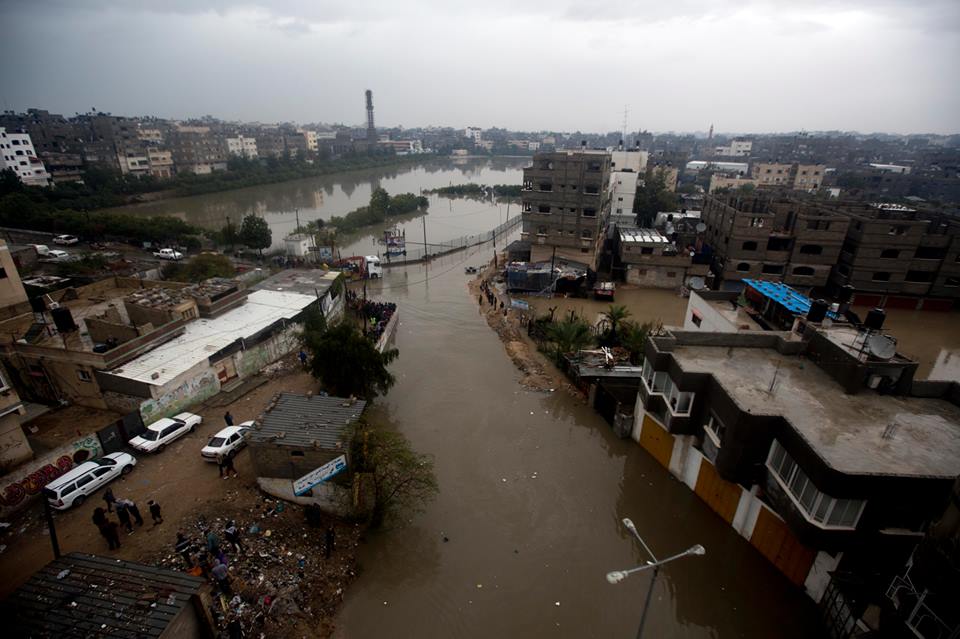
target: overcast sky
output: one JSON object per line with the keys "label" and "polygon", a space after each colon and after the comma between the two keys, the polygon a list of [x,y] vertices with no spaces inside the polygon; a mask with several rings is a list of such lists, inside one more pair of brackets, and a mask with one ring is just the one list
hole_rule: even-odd
{"label": "overcast sky", "polygon": [[229,120],[361,123],[365,120],[363,90],[373,89],[378,126],[499,126],[521,130],[608,131],[621,129],[627,104],[629,129],[704,131],[713,123],[719,133],[841,129],[868,132],[960,132],[960,0],[471,0],[251,0],[0,0],[2,100],[4,109],[44,108],[69,115],[95,108],[117,114],[179,118],[209,114]]}

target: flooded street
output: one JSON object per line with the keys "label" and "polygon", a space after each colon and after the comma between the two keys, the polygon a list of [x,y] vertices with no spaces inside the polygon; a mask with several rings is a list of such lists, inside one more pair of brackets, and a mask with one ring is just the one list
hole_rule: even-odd
{"label": "flooded street", "polygon": [[481,261],[480,254],[460,254],[430,264],[386,270],[384,282],[367,287],[370,294],[400,303],[399,358],[392,368],[399,380],[387,397],[377,401],[371,419],[403,431],[420,451],[434,454],[441,495],[405,528],[369,535],[361,551],[361,574],[349,591],[338,621],[339,637],[629,637],[635,634],[649,577],[640,574],[614,586],[605,582],[606,571],[633,566],[644,558],[619,521],[630,516],[655,552],[667,555],[701,542],[707,549],[707,556],[674,562],[661,573],[647,626],[647,637],[810,637],[816,607],[702,502],[633,442],[618,440],[598,414],[566,394],[524,391],[500,341],[479,315],[475,300],[467,294],[462,264]]}

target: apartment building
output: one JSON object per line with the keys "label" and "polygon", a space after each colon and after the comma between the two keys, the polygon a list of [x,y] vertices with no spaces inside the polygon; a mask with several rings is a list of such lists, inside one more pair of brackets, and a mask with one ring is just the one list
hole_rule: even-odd
{"label": "apartment building", "polygon": [[211,133],[209,127],[203,126],[178,126],[171,132],[170,139],[171,150],[174,163],[178,172],[187,172],[199,174],[208,174],[214,171],[226,169],[226,154],[219,139]]}
{"label": "apartment building", "polygon": [[735,190],[745,186],[755,187],[759,185],[759,181],[753,178],[737,174],[719,173],[713,173],[710,177],[710,181],[708,189],[708,193],[715,193],[721,190]]}
{"label": "apartment building", "polygon": [[256,138],[241,136],[225,138],[226,149],[228,154],[233,157],[242,157],[248,159],[258,158],[257,143]]}
{"label": "apartment building", "polygon": [[744,139],[735,139],[725,146],[718,146],[714,148],[714,155],[720,156],[737,157],[749,157],[752,150],[752,141]]}
{"label": "apartment building", "polygon": [[950,308],[952,301],[938,302],[930,298],[957,299],[960,295],[960,220],[948,214],[893,204],[873,203],[869,204],[838,204],[837,209],[851,221],[831,281],[834,286],[852,285],[857,290],[856,303],[911,308]]}
{"label": "apartment building", "polygon": [[646,180],[650,180],[656,176],[662,177],[667,190],[675,193],[679,177],[679,169],[668,163],[655,162],[651,164],[648,163]]}
{"label": "apartment building", "polygon": [[50,175],[47,171],[42,161],[38,158],[29,134],[25,132],[8,131],[0,126],[0,153],[2,153],[3,168],[12,170],[23,184],[30,186],[48,186],[50,179]]}
{"label": "apartment building", "polygon": [[743,280],[751,278],[781,281],[803,290],[826,285],[830,279],[832,267],[837,263],[850,219],[825,205],[782,197],[777,194],[758,193],[750,196],[731,195],[706,197],[701,217],[706,226],[706,241],[714,250],[713,272],[724,290],[740,290]]}
{"label": "apartment building", "polygon": [[617,255],[624,270],[624,278],[627,283],[639,285],[643,287],[677,289],[690,283],[690,279],[695,276],[705,277],[709,270],[709,264],[696,263],[688,251],[681,250],[668,238],[655,229],[621,228],[617,234]]}
{"label": "apartment building", "polygon": [[610,175],[610,156],[606,151],[582,150],[535,154],[532,166],[524,169],[522,192],[522,239],[531,242],[531,261],[549,261],[555,256],[595,268],[598,250],[606,224]]}
{"label": "apartment building", "polygon": [[796,190],[811,191],[818,188],[822,185],[827,166],[819,164],[757,163],[752,166],[752,177],[757,180],[759,186],[778,186]]}
{"label": "apartment building", "polygon": [[165,179],[173,177],[175,170],[172,152],[168,150],[155,148],[148,148],[147,152],[150,174],[155,177]]}

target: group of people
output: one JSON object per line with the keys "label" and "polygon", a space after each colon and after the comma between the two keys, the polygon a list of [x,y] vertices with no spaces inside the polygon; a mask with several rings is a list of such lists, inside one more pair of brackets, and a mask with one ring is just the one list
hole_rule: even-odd
{"label": "group of people", "polygon": [[[106,509],[102,507],[95,508],[92,519],[103,537],[107,540],[110,550],[119,549],[121,545],[119,531],[121,526],[130,534],[134,533],[134,522],[138,528],[144,525],[144,520],[137,505],[133,500],[126,498],[116,498],[111,488],[107,488],[103,496],[106,505]],[[163,523],[160,505],[154,500],[148,500],[149,510],[154,526]],[[116,512],[117,522],[107,516]]]}
{"label": "group of people", "polygon": [[174,549],[183,559],[189,572],[201,575],[217,584],[222,593],[232,597],[231,582],[228,569],[229,563],[228,550],[238,554],[244,551],[240,530],[232,519],[222,532],[228,546],[221,544],[220,538],[212,528],[206,527],[199,543],[187,537],[183,531],[178,531]]}
{"label": "group of people", "polygon": [[499,303],[499,310],[503,311],[503,316],[507,316],[507,310],[503,301],[498,299],[496,292],[489,285],[486,281],[481,281],[480,286],[481,293],[478,297],[478,303],[480,307],[483,307],[485,297],[488,304],[493,307],[496,311]]}
{"label": "group of people", "polygon": [[359,316],[366,319],[367,323],[365,334],[375,342],[380,338],[386,329],[387,325],[397,308],[397,304],[390,302],[377,302],[370,300],[362,301],[358,300],[353,303],[354,307]]}

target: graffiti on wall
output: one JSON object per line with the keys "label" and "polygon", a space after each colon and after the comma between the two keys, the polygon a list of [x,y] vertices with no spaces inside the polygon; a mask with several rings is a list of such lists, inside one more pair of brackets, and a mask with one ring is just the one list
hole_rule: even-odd
{"label": "graffiti on wall", "polygon": [[266,366],[295,350],[299,347],[299,327],[291,327],[262,343],[243,351],[239,354],[240,360],[238,367],[241,377],[245,377],[256,374]]}
{"label": "graffiti on wall", "polygon": [[175,414],[190,405],[206,400],[219,392],[220,388],[219,381],[213,371],[209,369],[199,375],[190,377],[178,386],[156,399],[144,401],[140,406],[140,412],[145,423],[155,420],[163,416]]}
{"label": "graffiti on wall", "polygon": [[0,505],[4,514],[22,507],[38,495],[45,485],[64,474],[76,465],[100,454],[101,448],[96,435],[89,435],[84,438],[59,448],[44,457],[13,472],[0,479]]}

